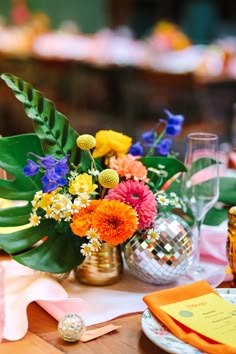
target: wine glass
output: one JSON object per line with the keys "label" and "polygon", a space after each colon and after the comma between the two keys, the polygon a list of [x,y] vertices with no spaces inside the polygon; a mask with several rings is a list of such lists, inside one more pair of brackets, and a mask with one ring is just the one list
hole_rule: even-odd
{"label": "wine glass", "polygon": [[187,205],[190,207],[195,218],[195,222],[197,229],[197,233],[194,238],[194,257],[192,271],[195,274],[203,273],[204,270],[200,264],[200,244],[201,226],[206,214],[218,200],[219,192],[219,176],[218,153],[218,136],[214,134],[202,132],[191,133],[187,136],[187,140],[185,160],[185,165],[188,171],[183,174],[183,182],[182,186],[183,198]]}

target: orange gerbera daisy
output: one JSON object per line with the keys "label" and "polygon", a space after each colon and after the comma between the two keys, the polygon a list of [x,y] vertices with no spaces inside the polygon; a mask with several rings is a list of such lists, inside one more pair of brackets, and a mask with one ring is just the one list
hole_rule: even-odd
{"label": "orange gerbera daisy", "polygon": [[132,236],[137,229],[138,224],[135,210],[130,206],[122,202],[111,200],[110,201],[106,200],[105,203],[101,204],[96,210],[93,215],[92,227],[97,230],[100,235],[100,240],[105,241],[112,245],[117,245],[125,241]]}
{"label": "orange gerbera daisy", "polygon": [[105,201],[103,200],[93,200],[84,208],[80,208],[78,212],[73,215],[72,222],[70,226],[74,234],[75,234],[82,237],[82,236],[86,236],[88,231],[89,231],[92,226],[92,220],[94,213],[99,205],[100,205]]}

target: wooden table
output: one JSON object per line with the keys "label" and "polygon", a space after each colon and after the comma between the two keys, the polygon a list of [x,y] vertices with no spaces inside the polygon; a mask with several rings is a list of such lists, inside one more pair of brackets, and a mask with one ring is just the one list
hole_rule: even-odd
{"label": "wooden table", "polygon": [[[155,345],[146,337],[141,328],[141,313],[137,313],[120,317],[108,322],[122,327],[118,330],[102,336],[96,339],[86,343],[79,342],[73,343],[68,343],[62,340],[57,331],[57,321],[39,306],[35,303],[31,303],[28,308],[29,329],[25,337],[21,340],[12,342],[4,340],[0,345],[0,354],[59,354],[63,353],[74,354],[134,354],[140,353],[141,354],[164,354],[166,352]],[[230,287],[230,284],[225,282],[219,287]],[[0,260],[8,258],[5,254],[0,254]],[[101,325],[87,327],[90,329],[103,326]]]}

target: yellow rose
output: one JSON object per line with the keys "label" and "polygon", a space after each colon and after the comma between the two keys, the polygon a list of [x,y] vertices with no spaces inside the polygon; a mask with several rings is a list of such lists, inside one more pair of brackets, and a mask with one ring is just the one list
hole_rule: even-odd
{"label": "yellow rose", "polygon": [[132,138],[121,133],[113,131],[114,130],[101,130],[96,133],[96,146],[93,153],[93,157],[95,158],[104,156],[108,154],[109,153],[111,153],[111,155],[121,156],[125,155],[128,151],[128,150],[132,143]]}
{"label": "yellow rose", "polygon": [[92,182],[92,176],[91,176],[86,173],[82,173],[84,174],[77,175],[75,179],[70,182],[69,191],[72,195],[77,195],[84,192],[88,194],[91,194],[98,186]]}

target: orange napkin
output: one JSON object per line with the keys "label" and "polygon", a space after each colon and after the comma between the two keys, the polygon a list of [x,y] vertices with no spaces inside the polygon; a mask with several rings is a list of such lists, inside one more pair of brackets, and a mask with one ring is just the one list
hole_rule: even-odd
{"label": "orange napkin", "polygon": [[219,295],[206,281],[203,280],[190,284],[177,287],[149,294],[143,297],[143,300],[151,311],[162,323],[166,325],[169,330],[177,337],[183,341],[192,345],[202,351],[211,354],[236,354],[236,348],[217,342],[202,335],[196,332],[174,319],[162,310],[160,309],[160,305],[161,306],[190,299],[196,297],[204,295],[209,293],[213,293]]}

